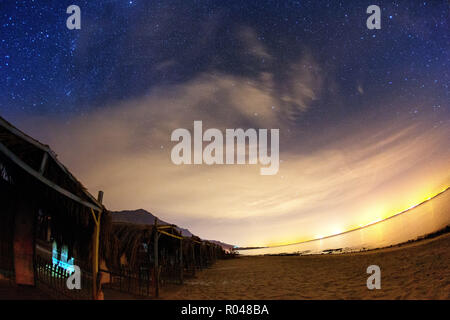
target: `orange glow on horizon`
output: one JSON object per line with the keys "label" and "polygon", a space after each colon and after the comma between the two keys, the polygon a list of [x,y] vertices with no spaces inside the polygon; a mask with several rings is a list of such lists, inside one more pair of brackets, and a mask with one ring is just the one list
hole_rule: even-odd
{"label": "orange glow on horizon", "polygon": [[334,232],[325,236],[318,234],[312,239],[288,242],[288,241],[275,244],[270,244],[266,246],[254,246],[259,247],[269,248],[286,246],[293,245],[315,241],[324,239],[340,235],[361,229],[371,226],[399,215],[419,206],[443,193],[449,189],[450,189],[450,186],[446,186],[440,191],[433,195],[428,194],[422,198],[422,200],[411,206],[406,209],[400,211],[396,211],[396,213],[392,214],[385,214],[383,218],[379,218],[370,222],[366,224],[361,224],[357,227],[353,228],[349,228],[348,230],[339,232],[338,233]]}

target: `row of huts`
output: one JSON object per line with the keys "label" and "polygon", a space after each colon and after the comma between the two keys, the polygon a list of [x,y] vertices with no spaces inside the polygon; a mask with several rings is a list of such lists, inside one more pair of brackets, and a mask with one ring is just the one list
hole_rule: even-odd
{"label": "row of huts", "polygon": [[[21,285],[39,286],[50,293],[55,292],[68,298],[99,299],[119,291],[135,295],[158,296],[160,287],[170,283],[182,283],[184,278],[195,275],[196,270],[208,267],[217,259],[232,257],[232,253],[226,252],[217,244],[202,240],[195,236],[184,238],[176,226],[155,222],[152,226],[112,221],[110,213],[102,203],[103,193],[99,191],[98,198],[93,197],[57,158],[50,148],[27,135],[0,117],[0,277]],[[80,267],[81,275],[81,289],[71,290],[67,287],[67,278],[74,270],[74,266]]]}

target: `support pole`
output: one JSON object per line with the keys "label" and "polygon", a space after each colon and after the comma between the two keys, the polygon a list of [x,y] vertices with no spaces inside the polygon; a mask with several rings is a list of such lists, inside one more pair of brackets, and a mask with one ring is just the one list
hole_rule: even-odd
{"label": "support pole", "polygon": [[158,255],[158,241],[159,239],[157,223],[157,219],[155,216],[155,220],[154,227],[155,229],[154,234],[154,275],[155,293],[155,297],[159,297],[159,274]]}
{"label": "support pole", "polygon": [[195,242],[193,243],[192,244],[192,251],[193,267],[193,274],[195,277],[195,274],[197,266],[195,254],[195,250],[196,244]]}
{"label": "support pole", "polygon": [[184,240],[180,239],[180,283],[183,284],[183,274],[184,270],[183,261],[183,241]]}
{"label": "support pole", "polygon": [[[102,211],[98,212],[98,216],[96,216],[95,211],[91,209],[94,221],[93,245],[92,260],[92,295],[93,300],[98,300],[98,290],[97,286],[98,282],[97,280],[98,276],[99,254],[99,246],[100,226],[100,222]],[[101,205],[103,198],[103,191],[99,191],[98,196],[98,201]]]}
{"label": "support pole", "polygon": [[47,165],[48,158],[48,154],[46,151],[43,155],[39,172],[42,176],[43,175]]}
{"label": "support pole", "polygon": [[93,297],[92,295],[93,300],[97,300],[97,284],[98,264],[98,257],[99,227],[96,221],[95,220],[93,239],[93,244],[92,265],[92,291]]}

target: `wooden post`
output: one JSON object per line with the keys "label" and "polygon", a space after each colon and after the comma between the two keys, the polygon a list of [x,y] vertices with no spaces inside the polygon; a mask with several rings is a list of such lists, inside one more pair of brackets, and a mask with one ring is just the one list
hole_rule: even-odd
{"label": "wooden post", "polygon": [[[92,260],[92,294],[93,300],[98,300],[98,290],[97,285],[99,258],[99,245],[100,227],[101,211],[99,212],[97,218],[95,212],[91,209],[94,221],[93,245]],[[101,205],[103,198],[103,191],[99,191],[98,196],[98,201]]]}
{"label": "wooden post", "polygon": [[158,255],[158,239],[159,239],[157,223],[157,219],[155,216],[155,221],[154,226],[155,230],[154,235],[154,275],[155,293],[155,297],[159,297],[159,274]]}
{"label": "wooden post", "polygon": [[180,283],[183,284],[183,274],[184,270],[183,261],[183,241],[184,240],[180,239]]}
{"label": "wooden post", "polygon": [[48,154],[49,153],[45,152],[42,159],[40,168],[39,172],[42,176],[43,175],[47,165],[48,155]]}
{"label": "wooden post", "polygon": [[147,283],[147,296],[151,295],[150,294],[150,290],[152,282],[151,283],[152,278],[151,257],[151,247],[150,249],[151,243],[151,238],[150,238],[147,243]]}
{"label": "wooden post", "polygon": [[193,242],[192,246],[192,250],[193,266],[193,275],[195,276],[197,265],[196,261],[195,252],[196,243],[194,242]]}
{"label": "wooden post", "polygon": [[97,199],[100,204],[102,204],[103,199],[103,195],[104,195],[103,191],[99,191],[98,194],[98,199]]}

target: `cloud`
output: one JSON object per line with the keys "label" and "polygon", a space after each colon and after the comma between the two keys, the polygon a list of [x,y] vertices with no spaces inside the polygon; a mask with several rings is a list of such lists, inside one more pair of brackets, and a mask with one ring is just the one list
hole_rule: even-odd
{"label": "cloud", "polygon": [[303,112],[307,111],[313,101],[318,99],[322,90],[324,80],[322,75],[323,71],[319,65],[310,54],[306,54],[296,63],[291,65],[288,69],[286,74],[288,79],[281,90],[281,99],[286,107],[286,115],[290,120],[294,120],[301,116]]}
{"label": "cloud", "polygon": [[241,40],[244,47],[245,53],[249,54],[256,58],[262,59],[269,60],[269,61],[273,59],[271,55],[269,54],[268,50],[261,40],[260,41],[255,31],[251,28],[247,26],[240,26],[238,33],[238,38]]}
{"label": "cloud", "polygon": [[[167,220],[189,228],[193,232],[205,238],[214,238],[241,245],[262,245],[298,240],[318,233],[327,234],[329,228],[338,226],[344,230],[356,224],[370,221],[378,215],[408,205],[421,194],[448,182],[448,141],[449,129],[445,127],[431,128],[425,120],[421,125],[404,120],[374,121],[362,128],[359,122],[336,124],[339,134],[329,131],[316,131],[317,135],[303,136],[302,129],[294,125],[295,120],[309,110],[312,101],[320,98],[324,80],[320,68],[309,55],[304,55],[297,63],[286,68],[287,79],[282,85],[276,82],[274,74],[262,72],[255,78],[206,73],[182,84],[156,87],[147,96],[71,118],[67,123],[57,118],[29,118],[20,122],[31,135],[48,144],[59,154],[60,158],[94,194],[99,190],[105,191],[105,204],[112,210],[144,208]],[[260,176],[259,165],[211,166],[175,166],[170,159],[170,151],[174,144],[170,140],[171,131],[180,127],[192,130],[193,120],[202,120],[205,128],[280,128],[280,172],[274,176]],[[306,148],[306,141],[315,148]],[[383,198],[383,207],[378,203]]]}
{"label": "cloud", "polygon": [[358,90],[359,94],[362,94],[360,95],[364,94],[364,90],[361,84],[360,83],[357,87],[357,92]]}

